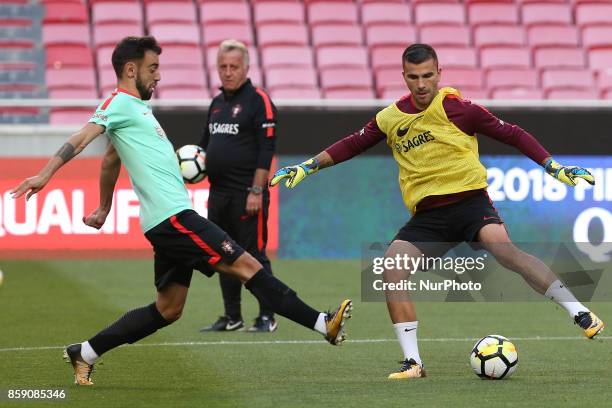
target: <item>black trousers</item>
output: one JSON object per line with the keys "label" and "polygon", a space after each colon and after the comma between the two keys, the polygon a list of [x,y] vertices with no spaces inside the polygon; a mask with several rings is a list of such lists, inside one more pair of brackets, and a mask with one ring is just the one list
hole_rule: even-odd
{"label": "black trousers", "polygon": [[[208,201],[208,219],[227,232],[242,248],[248,252],[261,263],[266,273],[272,274],[271,264],[266,254],[266,249],[268,233],[267,225],[269,206],[269,191],[263,191],[262,208],[259,213],[251,216],[246,213],[246,201],[248,193],[224,193],[211,191]],[[224,303],[225,314],[234,320],[241,319],[241,282],[236,278],[226,274],[218,274]],[[273,316],[273,312],[258,298],[260,315]]]}

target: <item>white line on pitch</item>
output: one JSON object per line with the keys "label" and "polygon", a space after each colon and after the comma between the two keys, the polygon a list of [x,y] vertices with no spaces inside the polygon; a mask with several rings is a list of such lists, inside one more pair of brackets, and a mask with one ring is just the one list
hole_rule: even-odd
{"label": "white line on pitch", "polygon": [[[183,342],[145,343],[129,345],[132,347],[176,347],[199,346],[222,346],[229,345],[233,346],[246,345],[260,345],[325,344],[325,340],[268,340],[266,341],[205,341]],[[565,341],[588,340],[583,337],[561,337],[543,337],[537,336],[535,337],[514,337],[510,339],[513,341]],[[38,347],[24,347],[0,348],[0,352],[37,351],[63,349],[65,346],[40,346]],[[418,342],[469,342],[478,340],[478,338],[421,338]],[[361,344],[391,342],[396,342],[396,339],[385,339],[349,339],[346,343],[356,343]],[[595,340],[612,340],[612,336],[598,336]]]}

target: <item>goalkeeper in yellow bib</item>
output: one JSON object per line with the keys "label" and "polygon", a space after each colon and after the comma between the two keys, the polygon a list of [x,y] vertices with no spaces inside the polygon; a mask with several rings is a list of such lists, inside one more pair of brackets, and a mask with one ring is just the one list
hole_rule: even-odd
{"label": "goalkeeper in yellow bib", "polygon": [[[441,75],[435,50],[427,44],[414,44],[405,49],[402,57],[403,75],[410,94],[382,110],[359,131],[342,139],[314,157],[298,165],[281,168],[272,177],[271,186],[284,181],[287,188],[293,188],[305,178],[321,169],[343,162],[359,154],[383,140],[387,142],[399,167],[399,182],[404,202],[413,216],[398,232],[386,252],[386,257],[407,256],[440,256],[459,242],[479,242],[503,266],[520,274],[532,288],[562,306],[589,339],[602,331],[604,324],[597,316],[577,300],[541,260],[522,251],[512,244],[502,220],[487,194],[487,171],[479,161],[476,134],[483,134],[515,147],[543,167],[549,175],[570,186],[575,186],[578,178],[594,185],[594,177],[584,168],[562,166],[528,133],[519,127],[503,122],[482,107],[462,98],[457,90],[450,88],[437,88]],[[417,338],[418,323],[414,305],[407,292],[388,292],[386,296],[389,313],[405,358],[400,370],[389,375],[392,380],[425,377],[425,371],[418,351]],[[383,275],[385,282],[398,282],[408,276],[405,270],[387,270]]]}

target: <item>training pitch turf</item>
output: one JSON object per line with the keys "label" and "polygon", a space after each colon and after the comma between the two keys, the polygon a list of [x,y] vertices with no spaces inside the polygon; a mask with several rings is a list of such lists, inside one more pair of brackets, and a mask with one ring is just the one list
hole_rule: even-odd
{"label": "training pitch turf", "polygon": [[[349,340],[342,347],[331,347],[317,334],[279,317],[279,330],[271,334],[251,334],[246,332],[202,334],[197,330],[216,319],[222,308],[217,279],[195,274],[182,320],[135,345],[118,348],[105,355],[93,373],[94,387],[74,387],[70,366],[61,360],[62,344],[85,340],[129,309],[150,303],[154,295],[150,261],[0,261],[5,281],[0,287],[0,401],[0,406],[147,407],[340,407],[585,406],[609,406],[612,395],[612,339],[605,331],[599,340],[587,341],[561,308],[549,302],[511,303],[418,303],[420,349],[429,377],[420,380],[393,382],[386,379],[389,372],[398,368],[401,354],[383,303],[360,303],[359,262],[342,261],[277,261],[273,265],[278,276],[297,291],[302,299],[319,309],[335,308],[343,296],[355,299],[354,317],[348,323]],[[482,381],[472,373],[467,355],[477,337],[495,333],[505,335],[515,342],[519,352],[519,369],[506,381]],[[50,389],[64,388],[69,393],[65,401],[10,402],[5,396],[8,389]],[[604,321],[612,325],[612,302],[590,305]],[[257,310],[251,294],[244,292],[244,317],[249,324]]]}

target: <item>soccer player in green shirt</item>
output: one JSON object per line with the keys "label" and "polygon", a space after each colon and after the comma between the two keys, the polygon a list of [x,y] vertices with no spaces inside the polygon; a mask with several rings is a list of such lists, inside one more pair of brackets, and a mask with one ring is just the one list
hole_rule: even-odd
{"label": "soccer player in green shirt", "polygon": [[150,99],[157,84],[161,80],[159,62],[160,46],[153,37],[126,37],[116,46],[112,55],[112,63],[118,79],[117,89],[100,105],[88,123],[80,130],[71,136],[37,175],[26,179],[11,191],[14,199],[26,194],[26,199],[43,189],[56,171],[84,149],[95,138],[106,132],[111,142],[102,161],[99,207],[84,219],[85,224],[100,229],[110,211],[114,189],[122,163],[126,167],[133,187],[140,201],[140,223],[146,237],[152,244],[154,251],[155,284],[157,289],[157,300],[149,305],[130,311],[87,341],[68,345],[63,355],[73,364],[75,384],[92,386],[91,375],[96,358],[121,344],[133,343],[178,320],[182,313],[194,268],[211,277],[215,271],[237,277],[257,297],[267,302],[272,310],[304,326],[319,332],[333,345],[341,343],[345,337],[344,324],[352,309],[352,300],[345,299],[334,313],[318,312],[300,300],[294,291],[275,277],[265,273],[261,264],[233,241],[226,232],[194,211],[182,178],[173,147],[145,101]]}

